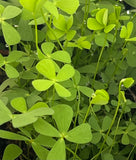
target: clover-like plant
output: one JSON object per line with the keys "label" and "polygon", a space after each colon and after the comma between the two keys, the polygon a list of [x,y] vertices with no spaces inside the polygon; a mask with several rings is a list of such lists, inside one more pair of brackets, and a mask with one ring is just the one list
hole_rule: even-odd
{"label": "clover-like plant", "polygon": [[75,73],[75,71],[73,67],[69,64],[66,64],[59,70],[57,75],[56,76],[55,66],[52,60],[48,59],[44,59],[37,63],[36,67],[39,73],[41,73],[44,77],[48,78],[48,80],[46,79],[38,79],[33,81],[32,83],[35,89],[39,91],[45,91],[51,87],[52,86],[54,86],[56,91],[57,92],[59,96],[63,97],[67,97],[71,96],[71,93],[65,88],[60,84],[59,83],[67,80],[73,77]]}
{"label": "clover-like plant", "polygon": [[14,27],[5,21],[11,19],[19,15],[22,11],[20,8],[10,5],[8,5],[5,9],[1,4],[0,6],[0,23],[2,27],[2,31],[6,42],[8,45],[14,45],[18,43],[19,43],[21,38],[19,34]]}
{"label": "clover-like plant", "polygon": [[72,122],[73,114],[72,108],[69,106],[64,104],[60,104],[53,107],[51,108],[54,110],[53,119],[55,120],[58,130],[45,120],[41,119],[34,123],[34,127],[37,132],[43,135],[51,137],[55,137],[58,138],[58,139],[51,150],[49,152],[47,158],[47,160],[54,160],[58,159],[65,160],[66,158],[66,153],[65,149],[67,148],[65,143],[65,139],[68,141],[79,144],[84,144],[90,142],[92,138],[92,135],[90,126],[88,123],[84,123],[70,130],[69,130],[71,122]]}

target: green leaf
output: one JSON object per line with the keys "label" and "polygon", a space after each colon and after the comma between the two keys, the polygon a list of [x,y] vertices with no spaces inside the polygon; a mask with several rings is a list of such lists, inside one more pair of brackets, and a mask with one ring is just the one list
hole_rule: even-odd
{"label": "green leaf", "polygon": [[65,146],[65,142],[63,138],[62,138],[58,140],[53,147],[49,153],[47,157],[47,160],[66,160],[66,155]]}
{"label": "green leaf", "polygon": [[106,26],[107,25],[108,15],[108,9],[104,8],[102,9],[100,9],[96,14],[96,19],[101,25],[105,25]]}
{"label": "green leaf", "polygon": [[1,54],[0,52],[0,67],[2,67],[5,63],[5,59]]}
{"label": "green leaf", "polygon": [[4,6],[2,5],[0,5],[0,16],[1,16],[4,10]]}
{"label": "green leaf", "polygon": [[69,30],[67,33],[66,37],[68,41],[71,41],[74,37],[76,35],[76,31],[74,30]]}
{"label": "green leaf", "polygon": [[68,52],[64,51],[57,51],[50,55],[51,58],[57,61],[59,61],[65,63],[71,63],[71,58]]}
{"label": "green leaf", "polygon": [[11,120],[12,116],[12,114],[10,110],[6,107],[4,103],[0,100],[0,125],[1,125]]}
{"label": "green leaf", "polygon": [[70,65],[69,64],[65,64],[59,71],[57,75],[56,80],[59,82],[65,81],[73,77],[75,73],[75,72],[74,68]]}
{"label": "green leaf", "polygon": [[132,7],[136,8],[136,1],[134,0],[124,0],[126,3]]}
{"label": "green leaf", "polygon": [[104,28],[104,26],[97,22],[98,21],[94,18],[88,18],[87,23],[87,27],[91,30],[100,30]]}
{"label": "green leaf", "polygon": [[41,135],[38,135],[34,141],[37,143],[37,141],[40,145],[50,148],[52,148],[56,142],[56,140],[50,137],[43,135],[39,134]]}
{"label": "green leaf", "polygon": [[50,42],[44,42],[46,43],[42,43],[41,47],[43,52],[47,55],[50,55],[52,52],[55,46],[54,43]]}
{"label": "green leaf", "polygon": [[96,133],[92,133],[92,138],[91,143],[95,144],[99,143],[102,137],[102,136],[100,132],[94,132]]}
{"label": "green leaf", "polygon": [[72,94],[68,91],[70,90],[68,90],[61,85],[57,83],[54,84],[56,85],[54,85],[57,92],[60,97],[70,97],[71,95]]}
{"label": "green leaf", "polygon": [[131,42],[135,42],[136,41],[136,37],[132,37],[134,38],[124,39],[129,42],[130,41]]}
{"label": "green leaf", "polygon": [[127,37],[126,38],[128,39],[130,37],[133,30],[133,22],[129,21],[127,25]]}
{"label": "green leaf", "polygon": [[46,1],[44,4],[44,6],[49,13],[50,13],[57,18],[58,18],[59,14],[57,9],[55,5],[53,5],[55,4],[49,1]]}
{"label": "green leaf", "polygon": [[4,17],[4,20],[7,19],[5,20],[13,18],[19,15],[22,11],[21,9],[15,6],[8,5],[4,10],[2,16],[3,19]]}
{"label": "green leaf", "polygon": [[46,107],[41,107],[43,108],[38,108],[31,111],[29,111],[23,114],[14,115],[14,118],[12,119],[12,123],[15,128],[17,128],[21,127],[26,126],[33,123],[37,121],[39,117],[41,117],[45,115],[51,115],[55,112],[51,109]]}
{"label": "green leaf", "polygon": [[44,107],[48,107],[48,105],[44,102],[38,102],[32,106],[28,111],[31,111],[38,108]]}
{"label": "green leaf", "polygon": [[37,0],[28,0],[30,1],[26,0],[20,0],[21,5],[26,9],[32,12],[34,11],[36,3]]}
{"label": "green leaf", "polygon": [[38,119],[38,121],[33,124],[36,131],[37,132],[43,135],[51,137],[61,137],[61,135],[57,129],[55,128],[50,124],[44,120],[42,119]]}
{"label": "green leaf", "polygon": [[129,138],[127,134],[123,134],[122,139],[121,140],[122,144],[127,145],[130,143],[129,140]]}
{"label": "green leaf", "polygon": [[11,62],[15,62],[20,59],[24,54],[25,56],[25,53],[21,51],[20,51],[15,50],[11,51],[6,60],[6,62],[11,63]]}
{"label": "green leaf", "polygon": [[45,76],[46,78],[51,79],[55,79],[56,77],[55,71],[55,67],[53,61],[49,59],[45,59],[41,60],[36,66],[36,70],[37,68],[38,72]]}
{"label": "green leaf", "polygon": [[59,104],[52,108],[53,109],[55,113],[53,114],[53,118],[54,118],[58,128],[61,133],[63,133],[67,132],[70,126],[73,116],[73,111],[71,107],[67,105],[63,104]]}
{"label": "green leaf", "polygon": [[131,78],[126,78],[121,80],[121,83],[125,86],[123,87],[129,88],[133,85],[134,81],[134,79],[130,77]]}
{"label": "green leaf", "polygon": [[73,22],[73,15],[69,16],[71,17],[66,18],[67,31],[68,30],[70,30],[71,26],[72,28]]}
{"label": "green leaf", "polygon": [[8,77],[11,78],[15,78],[19,77],[19,73],[18,72],[15,68],[8,64],[5,64],[5,71]]}
{"label": "green leaf", "polygon": [[58,18],[54,18],[53,21],[53,25],[58,29],[62,31],[65,31],[66,29],[66,21],[64,16],[60,14],[59,13],[59,17]]}
{"label": "green leaf", "polygon": [[40,91],[44,91],[50,88],[54,83],[54,82],[49,80],[39,79],[40,80],[36,80],[32,81],[32,84],[36,90]]}
{"label": "green leaf", "polygon": [[6,22],[3,21],[2,24],[2,30],[5,40],[8,45],[14,45],[20,42],[20,38],[21,40],[19,33],[15,30],[17,29],[15,29],[10,25]]}
{"label": "green leaf", "polygon": [[11,102],[12,107],[18,111],[23,113],[27,111],[27,108],[25,99],[22,97],[16,97],[18,98],[14,98]]}
{"label": "green leaf", "polygon": [[93,89],[90,88],[85,86],[79,86],[79,90],[85,95],[88,97],[91,97],[94,92]]}
{"label": "green leaf", "polygon": [[109,33],[116,25],[114,24],[109,24],[109,25],[105,27],[104,31],[105,33]]}
{"label": "green leaf", "polygon": [[19,149],[21,148],[14,144],[9,144],[4,151],[4,153],[2,159],[3,160],[14,160],[22,153],[22,149]]}
{"label": "green leaf", "polygon": [[79,6],[79,0],[60,0],[56,2],[56,6],[58,7],[65,12],[69,14],[74,14]]}
{"label": "green leaf", "polygon": [[124,26],[123,25],[120,33],[120,38],[127,38],[128,32],[127,33],[127,28]]}
{"label": "green leaf", "polygon": [[109,153],[103,153],[102,156],[102,160],[114,160],[113,155]]}
{"label": "green leaf", "polygon": [[107,92],[103,89],[99,90],[95,90],[97,91],[93,94],[95,95],[92,95],[91,105],[92,104],[99,104],[97,105],[101,104],[99,105],[104,105],[108,103],[109,99],[109,96]]}
{"label": "green leaf", "polygon": [[32,142],[32,147],[34,151],[39,158],[39,159],[44,160],[46,160],[47,156],[49,151],[48,150],[37,143],[36,142]]}
{"label": "green leaf", "polygon": [[16,140],[27,141],[29,140],[27,137],[14,133],[8,131],[2,130],[0,130],[0,138],[12,140]]}
{"label": "green leaf", "polygon": [[84,123],[80,125],[69,131],[65,137],[68,141],[73,142],[78,144],[82,144],[90,142],[92,139],[92,135],[90,125],[86,123]]}
{"label": "green leaf", "polygon": [[112,120],[109,116],[105,116],[102,123],[102,130],[104,131],[108,130],[109,126],[110,127]]}
{"label": "green leaf", "polygon": [[91,116],[90,120],[89,118],[89,124],[92,126],[90,127],[94,129],[94,130],[99,132],[101,130],[100,125],[99,125],[97,120],[95,116]]}

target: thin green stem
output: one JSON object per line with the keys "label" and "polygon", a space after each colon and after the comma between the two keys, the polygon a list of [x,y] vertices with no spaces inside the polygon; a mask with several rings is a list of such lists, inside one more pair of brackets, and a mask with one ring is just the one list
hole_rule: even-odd
{"label": "thin green stem", "polygon": [[136,147],[136,144],[135,144],[129,154],[126,160],[130,160],[130,157],[132,153]]}
{"label": "thin green stem", "polygon": [[78,97],[77,109],[75,117],[74,126],[75,128],[76,126],[77,118],[79,113],[80,107],[80,100],[81,96],[80,98],[80,93],[79,89],[77,89]]}
{"label": "thin green stem", "polygon": [[58,38],[56,36],[53,29],[52,29],[50,25],[47,21],[44,14],[43,10],[41,8],[41,13],[43,18],[45,22],[45,23],[50,30],[54,36],[59,45],[62,50],[64,50],[64,49]]}
{"label": "thin green stem", "polygon": [[[101,49],[100,54],[98,59],[96,68],[93,80],[92,87],[94,86],[96,77],[98,71],[101,58],[105,47],[106,39],[105,37],[105,41],[103,47]],[[107,38],[107,35],[106,36]]]}
{"label": "thin green stem", "polygon": [[77,158],[80,160],[82,159],[76,154],[75,155],[75,151],[74,153],[70,148],[66,147],[66,149],[70,152]]}
{"label": "thin green stem", "polygon": [[109,153],[111,153],[113,145],[114,145],[116,138],[117,132],[119,127],[120,121],[124,112],[124,111],[123,109],[119,117],[116,128],[115,133],[111,147]]}
{"label": "thin green stem", "polygon": [[93,159],[97,160],[102,151],[103,148],[109,134],[114,123],[117,116],[118,111],[120,106],[121,94],[120,90],[121,92],[121,81],[119,84],[119,90],[118,103],[115,111],[114,116],[112,120],[111,124],[107,132],[103,142],[97,155],[94,156],[96,157],[90,160],[94,160]]}

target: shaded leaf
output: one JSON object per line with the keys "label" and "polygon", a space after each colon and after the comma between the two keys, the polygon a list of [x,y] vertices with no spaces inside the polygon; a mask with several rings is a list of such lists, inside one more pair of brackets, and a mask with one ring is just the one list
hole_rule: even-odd
{"label": "shaded leaf", "polygon": [[42,119],[38,119],[38,121],[33,124],[36,131],[41,134],[46,136],[53,137],[61,137],[61,135],[56,128],[55,128],[49,123]]}
{"label": "shaded leaf", "polygon": [[15,6],[8,5],[4,10],[2,16],[2,18],[6,19],[10,19],[15,17],[19,15],[22,11],[21,9]]}
{"label": "shaded leaf", "polygon": [[19,75],[18,71],[13,67],[11,65],[7,64],[5,64],[5,71],[8,77],[11,78],[17,78]]}
{"label": "shaded leaf", "polygon": [[55,113],[53,114],[53,118],[54,118],[58,128],[61,133],[65,132],[63,133],[67,132],[70,126],[73,116],[73,111],[71,107],[67,105],[63,104],[59,104],[52,108],[53,109]]}
{"label": "shaded leaf", "polygon": [[2,159],[3,160],[14,160],[22,153],[22,149],[19,149],[21,148],[14,144],[10,144],[5,148],[4,153]]}
{"label": "shaded leaf", "polygon": [[49,153],[47,157],[47,160],[66,160],[66,156],[65,145],[65,140],[64,142],[63,138],[62,138],[58,140],[53,147]]}
{"label": "shaded leaf", "polygon": [[68,141],[73,142],[78,144],[82,144],[90,142],[92,139],[92,135],[90,125],[86,123],[84,123],[80,125],[71,130],[67,133],[65,137]]}

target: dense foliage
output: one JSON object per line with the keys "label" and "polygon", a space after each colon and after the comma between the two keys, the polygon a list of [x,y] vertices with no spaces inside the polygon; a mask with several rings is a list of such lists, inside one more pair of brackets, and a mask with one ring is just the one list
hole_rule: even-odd
{"label": "dense foliage", "polygon": [[16,159],[23,160],[104,160],[133,160],[136,155],[136,99],[133,90],[135,86],[136,72],[136,24],[136,9],[136,5],[135,0],[124,0],[124,2],[113,0],[12,0],[7,2],[0,0],[0,34],[1,36],[0,73],[3,78],[0,87],[0,136],[7,146],[1,152],[1,160],[12,160]]}

